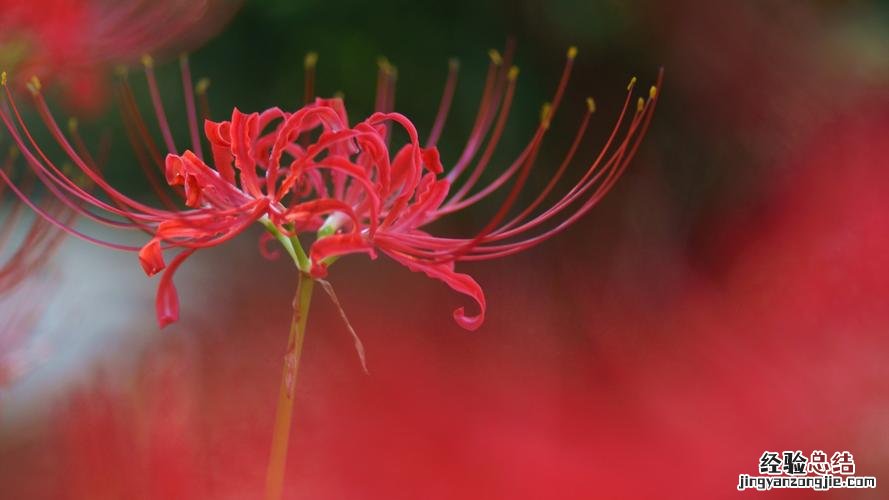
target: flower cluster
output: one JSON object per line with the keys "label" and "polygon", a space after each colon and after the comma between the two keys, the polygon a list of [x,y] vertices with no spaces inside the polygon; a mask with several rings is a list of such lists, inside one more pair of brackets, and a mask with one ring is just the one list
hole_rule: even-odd
{"label": "flower cluster", "polygon": [[[378,78],[377,111],[365,120],[350,124],[343,100],[312,98],[315,56],[307,57],[307,105],[293,112],[273,108],[253,114],[234,110],[229,121],[205,120],[203,129],[212,154],[204,156],[187,62],[182,67],[192,148],[183,152],[176,148],[157,87],[150,58],[145,60],[146,76],[168,155],[162,160],[130,95],[124,91],[124,116],[128,116],[134,147],[165,208],[145,205],[108,185],[73,130],[66,136],[48,109],[36,80],[29,84],[38,113],[69,160],[94,184],[100,196],[78,186],[48,158],[29,132],[7,88],[8,111],[0,108],[0,117],[31,168],[51,192],[73,210],[103,225],[146,231],[151,239],[140,248],[95,239],[43,210],[42,215],[70,233],[114,249],[137,251],[144,270],[150,275],[163,271],[155,304],[161,327],[178,319],[178,297],[171,278],[183,261],[197,250],[221,244],[259,221],[269,231],[266,240],[279,240],[302,272],[321,279],[335,259],[351,253],[385,254],[406,267],[440,281],[475,300],[477,311],[471,314],[459,307],[453,316],[462,327],[476,330],[484,320],[485,296],[474,278],[455,271],[455,262],[498,258],[529,248],[562,231],[596,205],[627,168],[652,117],[659,91],[653,85],[647,95],[634,100],[635,78],[630,82],[624,106],[605,145],[569,191],[542,207],[574,159],[596,106],[590,98],[570,149],[534,201],[510,217],[562,100],[577,52],[571,49],[551,103],[544,106],[539,124],[525,148],[491,182],[479,187],[508,119],[519,70],[510,65],[511,48],[502,56],[494,50],[474,127],[456,163],[445,170],[436,145],[444,127],[456,86],[458,66],[452,62],[435,122],[425,144],[410,119],[393,111],[396,71],[383,61]],[[480,231],[464,238],[437,237],[426,230],[429,224],[501,191],[505,191],[501,205]],[[167,184],[180,194],[186,207],[179,209],[166,195],[152,171],[152,161],[162,170]],[[179,250],[169,263],[164,258],[164,250]],[[405,143],[399,148],[389,146],[395,136]]]}

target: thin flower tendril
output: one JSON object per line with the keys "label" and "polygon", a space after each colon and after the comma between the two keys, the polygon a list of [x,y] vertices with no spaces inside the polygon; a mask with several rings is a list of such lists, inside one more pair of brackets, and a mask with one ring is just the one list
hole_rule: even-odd
{"label": "thin flower tendril", "polygon": [[360,338],[348,318],[338,299],[333,287],[328,281],[321,279],[316,279],[330,299],[333,304],[337,309],[345,325],[351,334],[355,348],[365,374],[369,374],[366,358],[365,348]]}

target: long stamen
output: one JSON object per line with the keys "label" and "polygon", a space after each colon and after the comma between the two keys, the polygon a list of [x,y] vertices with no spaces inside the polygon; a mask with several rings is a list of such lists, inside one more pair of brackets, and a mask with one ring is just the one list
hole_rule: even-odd
{"label": "long stamen", "polygon": [[[479,233],[470,241],[459,248],[454,250],[451,254],[438,260],[443,262],[456,260],[468,253],[492,231],[496,228],[512,207],[515,202],[525,183],[535,162],[536,158],[542,138],[542,133],[530,152],[521,169],[518,177],[502,205],[491,219]],[[545,112],[543,119],[545,123],[544,130],[548,127],[548,117]]]}
{"label": "long stamen", "polygon": [[200,107],[201,119],[205,121],[210,119],[211,115],[207,91],[211,83],[209,78],[200,78],[195,86],[195,93]]}
{"label": "long stamen", "polygon": [[[601,164],[619,130],[632,100],[635,78],[628,87],[629,91],[619,118],[604,148],[578,183],[558,202],[541,214],[517,227],[509,229],[528,213],[522,214],[479,240],[451,239],[419,235],[400,235],[401,243],[395,243],[387,238],[386,243],[408,254],[435,261],[443,260],[455,254],[454,248],[458,250],[456,260],[484,260],[513,254],[537,244],[562,231],[597,204],[616,182],[628,165],[639,146],[652,117],[663,76],[663,70],[659,74],[657,84],[650,89],[647,101],[643,100],[639,103],[623,140],[605,163]],[[512,243],[494,245],[490,243],[523,233],[548,220],[582,196],[594,186],[598,186],[575,212],[555,227],[539,235]],[[594,110],[594,102],[588,102],[588,113]],[[460,255],[469,246],[470,251]]]}
{"label": "long stamen", "polygon": [[518,74],[518,67],[512,67],[508,75],[508,85],[501,109],[490,140],[484,153],[467,180],[450,199],[448,203],[460,201],[475,185],[485,169],[494,153],[507,123],[515,90],[516,81]]}
{"label": "long stamen", "polygon": [[318,59],[318,54],[315,52],[308,52],[304,59],[304,105],[307,105],[313,102],[315,95],[315,91],[316,67]]}
{"label": "long stamen", "polygon": [[391,111],[389,98],[393,91],[389,88],[394,85],[394,81],[396,73],[396,68],[390,63],[388,59],[384,57],[380,57],[377,62],[378,64],[377,85],[375,103],[374,108],[376,112],[385,113]]}
{"label": "long stamen", "polygon": [[[602,172],[607,172],[605,179],[583,205],[565,220],[555,227],[544,233],[517,243],[508,245],[495,245],[484,247],[479,247],[475,250],[486,252],[482,254],[464,256],[459,260],[482,260],[509,255],[530,247],[559,233],[585,214],[596,205],[611,188],[625,170],[640,145],[650,123],[657,100],[657,94],[661,84],[663,73],[661,69],[658,79],[658,84],[650,91],[648,100],[642,102],[641,110],[637,111],[627,135],[619,149],[608,163],[613,166],[604,169],[576,192],[578,196],[591,187]],[[500,234],[497,239],[504,235]],[[570,203],[573,199],[566,202]]]}
{"label": "long stamen", "polygon": [[425,147],[428,148],[435,147],[440,137],[447,119],[451,106],[456,88],[457,80],[459,69],[459,61],[453,57],[449,62],[449,70],[436,117]]}
{"label": "long stamen", "polygon": [[[597,157],[592,163],[585,174],[563,198],[549,209],[532,220],[515,229],[509,230],[505,227],[495,232],[497,239],[507,238],[534,227],[563,210],[593,185],[607,173],[612,171],[611,166],[618,164],[623,157],[626,147],[637,128],[641,115],[637,113],[629,125],[627,134],[621,144],[607,163],[600,169],[601,163],[610,150],[611,146],[619,131],[628,111],[632,98],[635,81],[635,76],[628,87],[628,94],[616,123],[608,139]],[[655,94],[651,94],[651,99],[655,98]]]}
{"label": "long stamen", "polygon": [[[390,63],[385,57],[381,57],[378,61],[378,81],[377,96],[375,106],[375,111],[382,113],[386,113],[390,112],[394,109],[395,91],[397,76],[397,68]],[[382,125],[384,128],[384,141],[388,145],[391,134],[391,129],[390,124],[386,123]]]}
{"label": "long stamen", "polygon": [[189,62],[187,54],[180,55],[180,70],[182,81],[186,107],[187,119],[194,154],[200,159],[203,160],[201,140],[198,130],[193,87]]}
{"label": "long stamen", "polygon": [[139,136],[141,140],[138,143],[147,153],[155,164],[158,170],[163,171],[164,167],[163,159],[154,139],[149,132],[147,124],[140,111],[134,94],[129,82],[126,72],[121,72],[119,81],[120,85],[119,90],[119,94],[121,101],[121,112],[124,125],[133,129]]}
{"label": "long stamen", "polygon": [[142,61],[151,99],[158,124],[169,154],[175,154],[178,152],[173,139],[171,130],[165,112],[155,76],[153,59],[148,55],[142,56]]}
{"label": "long stamen", "polygon": [[147,143],[139,140],[140,127],[144,133],[143,137],[148,134],[144,129],[144,123],[139,123],[142,117],[134,118],[128,96],[122,95],[125,90],[121,89],[121,110],[125,132],[136,157],[137,163],[148,181],[149,185],[163,206],[172,211],[176,210],[176,206],[168,195],[167,190],[157,177],[157,168],[160,164],[160,158],[154,158],[154,166],[151,158],[158,154],[152,143]]}
{"label": "long stamen", "polygon": [[[41,92],[32,92],[38,112],[56,142],[77,167],[93,182],[107,194],[135,210],[141,212],[140,216],[162,219],[168,216],[169,212],[156,209],[138,202],[124,195],[112,187],[100,176],[86,165],[83,159],[79,157],[65,137],[49,110]],[[7,89],[7,95],[10,99],[9,103],[15,105]],[[114,211],[103,204],[102,209]],[[98,199],[92,203],[101,203]]]}
{"label": "long stamen", "polygon": [[[30,143],[49,168],[45,167],[38,158],[33,155],[24,143],[5,112],[0,111],[0,117],[6,126],[12,138],[41,182],[61,201],[71,209],[97,222],[114,227],[128,228],[133,226],[93,214],[72,202],[58,190],[60,188],[82,201],[92,204],[117,215],[127,215],[113,209],[82,189],[51,162],[45,153],[41,150],[25,125],[10,92],[8,87],[4,86],[6,100],[4,104],[8,103],[23,132]],[[93,179],[100,178],[77,154],[66,141],[68,155],[74,160],[85,174]],[[34,78],[29,85],[32,94],[38,102],[42,102],[39,79]],[[58,125],[53,122],[53,133],[61,135]]]}
{"label": "long stamen", "polygon": [[[508,107],[510,103],[505,102],[504,93],[504,86],[514,84],[514,80],[517,75],[517,69],[511,65],[514,48],[514,43],[511,39],[507,41],[506,51],[502,57],[497,50],[489,50],[489,57],[496,68],[489,93],[484,93],[473,129],[460,157],[446,177],[451,182],[455,181],[472,161],[488,134],[499,107]],[[489,141],[488,151],[493,152],[499,140],[499,135],[495,135]],[[482,160],[482,164],[487,162]]]}
{"label": "long stamen", "polygon": [[[455,197],[444,204],[437,217],[439,217],[466,207],[483,199],[500,187],[519,170],[519,166],[524,163],[524,158],[536,145],[529,144],[516,161],[499,177],[478,192],[466,199],[462,199]],[[575,47],[568,48],[566,62],[551,104],[546,105],[545,116],[542,116],[541,124],[532,143],[536,140],[541,140],[549,128],[549,124],[553,118],[569,81],[577,51]]]}
{"label": "long stamen", "polygon": [[451,184],[460,175],[471,160],[482,140],[485,120],[492,106],[496,106],[494,95],[496,81],[503,63],[503,59],[499,52],[493,49],[489,53],[489,63],[484,87],[472,129],[460,157],[446,177]]}
{"label": "long stamen", "polygon": [[553,189],[562,176],[574,157],[582,141],[592,115],[595,110],[595,103],[591,98],[587,98],[587,111],[584,116],[580,126],[566,156],[554,175],[544,189],[533,202],[518,215],[498,229],[497,232],[505,230],[513,226],[524,219],[528,215],[534,211]]}
{"label": "long stamen", "polygon": [[[101,171],[98,164],[93,158],[80,135],[76,119],[73,118],[69,120],[69,132],[79,155],[84,158],[85,163],[101,176]],[[120,214],[129,219],[132,223],[121,223],[114,221],[113,227],[117,227],[125,229],[133,229],[134,226],[138,228],[149,235],[153,234],[152,228],[132,215],[123,204],[112,198],[112,202],[120,210]],[[137,153],[137,160],[141,163],[147,161],[143,156]],[[93,217],[89,217],[94,220],[101,219],[100,222],[110,220],[100,216]],[[92,197],[83,201],[96,205],[95,201]],[[83,213],[79,209],[77,213]],[[59,198],[64,202],[64,198]]]}
{"label": "long stamen", "polygon": [[26,205],[36,213],[50,223],[68,234],[72,235],[91,243],[108,248],[118,250],[134,252],[138,251],[140,247],[118,244],[97,239],[81,232],[73,228],[67,223],[63,222],[34,203],[16,186],[2,169],[0,169],[0,180],[7,184],[15,195]]}
{"label": "long stamen", "polygon": [[[23,205],[19,203],[15,203],[6,215],[0,228],[0,250],[4,247],[6,242],[11,235],[13,228],[15,228],[21,213]],[[11,149],[2,168],[7,174],[11,176],[12,166],[17,156],[17,149]],[[22,187],[22,191],[29,195],[35,184],[35,177],[28,177],[27,184]],[[7,185],[5,182],[0,185],[0,194],[4,191]]]}

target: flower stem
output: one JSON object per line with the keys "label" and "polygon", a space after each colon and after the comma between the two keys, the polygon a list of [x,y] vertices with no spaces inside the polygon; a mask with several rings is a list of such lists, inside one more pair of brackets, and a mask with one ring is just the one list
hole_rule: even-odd
{"label": "flower stem", "polygon": [[269,461],[267,471],[265,500],[279,500],[282,495],[290,429],[291,427],[297,375],[314,283],[310,277],[303,272],[299,272],[298,285],[293,301],[293,311],[278,400]]}

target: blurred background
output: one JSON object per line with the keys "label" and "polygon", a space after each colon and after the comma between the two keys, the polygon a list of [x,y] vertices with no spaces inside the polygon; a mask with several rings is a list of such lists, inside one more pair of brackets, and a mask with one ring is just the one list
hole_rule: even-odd
{"label": "blurred background", "polygon": [[[578,45],[577,69],[524,196],[527,204],[546,184],[570,143],[589,94],[599,106],[582,154],[593,158],[616,120],[631,75],[647,87],[663,66],[666,79],[650,132],[626,174],[600,205],[567,232],[521,255],[461,267],[483,286],[488,300],[487,323],[476,333],[463,332],[449,316],[465,300],[442,285],[384,259],[346,258],[331,269],[330,280],[366,347],[370,374],[365,376],[336,309],[320,296],[311,313],[298,387],[284,498],[531,498],[734,498],[739,474],[756,475],[763,451],[851,451],[860,475],[889,477],[889,90],[889,4],[876,1],[518,1],[381,2],[271,1],[215,4],[228,13],[211,18],[200,39],[156,46],[157,74],[179,142],[188,140],[175,51],[189,48],[193,75],[209,78],[212,118],[225,120],[234,106],[244,111],[301,106],[304,54],[318,51],[317,93],[342,93],[353,122],[372,112],[378,57],[385,56],[399,69],[395,109],[411,117],[424,137],[434,119],[451,56],[462,63],[456,98],[440,146],[445,168],[457,158],[475,119],[490,50],[514,38],[520,75],[513,114],[491,169],[504,168],[529,140],[559,77],[567,46]],[[51,261],[0,301],[0,398],[0,498],[254,498],[261,494],[295,278],[291,264],[260,257],[256,231],[190,259],[176,277],[182,304],[180,321],[160,332],[152,316],[156,281],[145,278],[135,258],[68,239]],[[92,145],[110,136],[107,176],[130,193],[149,192],[133,164],[112,92],[113,70],[134,60],[98,60],[90,99],[64,74],[45,84],[60,114],[80,116],[83,138]],[[443,222],[445,233],[473,234],[490,218],[493,202]],[[884,498],[880,481],[875,491],[835,490],[827,498]],[[130,76],[144,111],[150,102],[143,80]],[[807,498],[813,491],[770,491],[777,498]]]}

